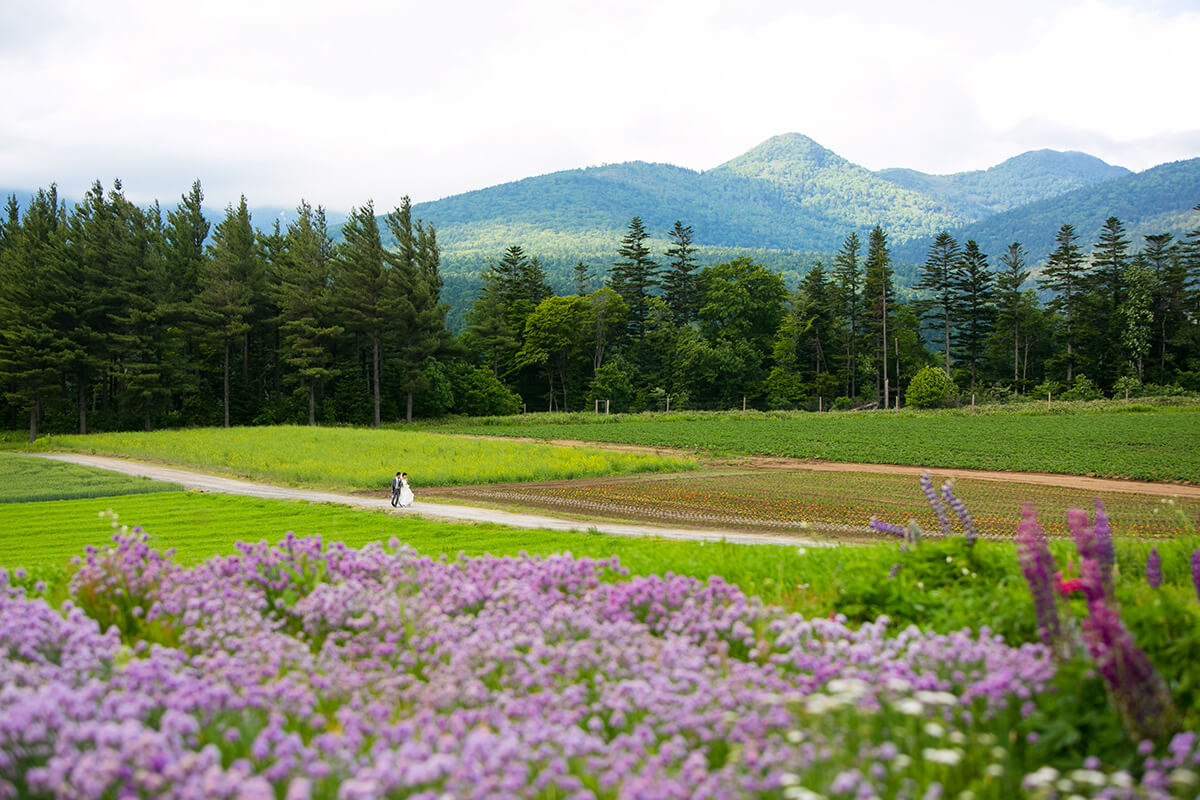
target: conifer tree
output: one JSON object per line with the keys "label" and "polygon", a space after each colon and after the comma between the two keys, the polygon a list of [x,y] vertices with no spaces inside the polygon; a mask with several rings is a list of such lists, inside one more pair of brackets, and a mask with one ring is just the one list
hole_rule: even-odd
{"label": "conifer tree", "polygon": [[691,323],[695,319],[698,306],[698,293],[694,271],[697,266],[693,243],[693,230],[691,226],[683,226],[681,221],[677,220],[668,235],[672,243],[666,251],[668,262],[662,278],[662,286],[663,294],[677,324],[684,325]]}
{"label": "conifer tree", "polygon": [[888,371],[888,341],[889,303],[894,303],[890,253],[888,249],[886,234],[880,226],[875,226],[870,233],[865,267],[863,296],[866,333],[869,337],[875,354],[877,396],[885,409],[890,406],[890,379]]}
{"label": "conifer tree", "polygon": [[942,330],[944,367],[947,376],[951,376],[951,331],[958,323],[957,292],[956,285],[961,279],[962,259],[958,244],[947,231],[942,231],[936,237],[921,268],[921,278],[913,289],[930,293],[929,297],[916,303],[921,320],[934,323]]}
{"label": "conifer tree", "polygon": [[18,219],[18,207],[14,196],[9,200],[0,240],[0,380],[7,402],[28,412],[30,443],[36,439],[39,422],[46,400],[58,391],[64,355],[72,346],[62,327],[60,299],[71,276],[64,259],[65,213],[59,206],[56,187],[52,185],[49,190],[38,189],[22,219]]}
{"label": "conifer tree", "polygon": [[1025,268],[1025,250],[1019,242],[1012,242],[1000,259],[1001,269],[996,275],[998,326],[1010,332],[1013,345],[1013,386],[1018,386],[1019,376],[1021,337],[1027,323],[1029,311],[1022,289],[1031,272]]}
{"label": "conifer tree", "polygon": [[617,251],[620,257],[609,274],[609,286],[625,300],[630,309],[630,333],[639,342],[645,335],[648,298],[652,289],[658,286],[657,270],[658,266],[650,257],[650,252],[647,242],[648,234],[640,217],[636,216],[630,220],[627,233]]}
{"label": "conifer tree", "polygon": [[996,313],[995,302],[995,277],[989,268],[986,255],[982,253],[974,240],[968,240],[961,256],[952,287],[955,294],[954,304],[960,311],[960,320],[954,331],[955,342],[968,363],[971,376],[970,391],[975,392],[978,368],[982,358],[986,342],[992,333]]}
{"label": "conifer tree", "polygon": [[1186,267],[1178,244],[1170,233],[1145,235],[1146,245],[1134,263],[1144,264],[1153,274],[1156,289],[1152,303],[1153,327],[1156,333],[1158,356],[1158,383],[1165,383],[1169,342],[1185,323],[1186,285]]}
{"label": "conifer tree", "polygon": [[[347,328],[365,337],[370,344],[370,383],[373,407],[372,424],[377,428],[381,423],[381,406],[382,400],[381,375],[383,364],[384,334],[397,313],[394,287],[388,287],[391,281],[412,280],[411,275],[397,275],[392,271],[395,267],[384,249],[372,201],[364,206],[353,210],[342,229],[343,241],[337,249],[336,279],[336,301],[345,319]],[[399,252],[406,252],[406,242],[397,242]],[[392,214],[403,214],[398,207]],[[415,271],[410,260],[407,267]]]}
{"label": "conifer tree", "polygon": [[1064,338],[1067,345],[1066,368],[1066,383],[1071,384],[1074,378],[1076,325],[1081,293],[1087,273],[1084,258],[1077,243],[1077,236],[1071,224],[1063,224],[1056,235],[1056,248],[1050,255],[1038,281],[1038,287],[1056,293],[1049,306],[1052,311],[1063,314],[1065,319]]}
{"label": "conifer tree", "polygon": [[201,281],[203,287],[194,300],[195,315],[205,336],[220,349],[222,361],[222,387],[223,425],[228,428],[231,424],[230,385],[231,350],[235,341],[243,340],[252,325],[254,291],[249,278],[260,270],[258,253],[246,198],[242,195],[237,209],[227,205],[224,219],[214,231]]}
{"label": "conifer tree", "polygon": [[[280,267],[276,274],[275,293],[278,306],[283,361],[289,366],[298,384],[297,391],[306,397],[308,425],[315,425],[317,393],[325,382],[340,373],[333,365],[333,345],[345,328],[335,323],[331,289],[334,267],[333,243],[328,234],[324,209],[319,206],[314,210],[306,201],[300,201],[296,220],[288,225]],[[368,203],[368,213],[374,214]]]}
{"label": "conifer tree", "polygon": [[857,233],[852,232],[845,240],[834,260],[834,278],[836,285],[836,299],[838,314],[845,322],[846,382],[846,396],[853,398],[857,396],[857,352],[862,312],[862,269],[859,263],[859,252],[861,245]]}

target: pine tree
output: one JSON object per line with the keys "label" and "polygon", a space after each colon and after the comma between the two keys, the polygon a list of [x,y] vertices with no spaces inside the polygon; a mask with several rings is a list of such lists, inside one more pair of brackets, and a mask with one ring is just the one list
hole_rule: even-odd
{"label": "pine tree", "polygon": [[970,389],[973,393],[976,389],[978,367],[981,361],[986,343],[992,332],[996,313],[995,302],[995,277],[989,268],[986,255],[982,253],[974,240],[969,240],[963,251],[952,288],[955,294],[954,303],[960,310],[960,320],[954,331],[955,342],[967,361],[971,376]]}
{"label": "pine tree", "polygon": [[916,304],[922,320],[936,323],[942,330],[943,338],[944,368],[947,376],[951,376],[951,331],[958,323],[957,293],[956,286],[961,279],[962,259],[958,244],[948,232],[943,231],[938,234],[930,248],[926,260],[921,269],[921,278],[913,289],[929,293],[931,297]]}
{"label": "pine tree", "polygon": [[1093,366],[1088,369],[1089,376],[1105,384],[1112,383],[1124,364],[1137,360],[1128,352],[1122,353],[1124,340],[1121,308],[1126,298],[1125,279],[1130,260],[1129,241],[1125,236],[1124,226],[1116,216],[1109,216],[1092,251],[1092,266],[1087,283],[1091,295],[1083,300],[1089,312],[1080,319],[1081,326],[1087,329],[1084,341]]}
{"label": "pine tree", "polygon": [[254,292],[249,278],[260,270],[258,253],[246,199],[243,194],[236,209],[227,205],[224,219],[215,229],[201,281],[203,287],[194,300],[195,315],[205,336],[217,346],[222,355],[222,387],[223,425],[228,428],[231,424],[230,385],[231,350],[235,341],[243,341],[251,326]]}
{"label": "pine tree", "polygon": [[1153,327],[1157,333],[1158,365],[1158,380],[1160,384],[1166,383],[1166,370],[1168,359],[1168,345],[1175,332],[1181,329],[1186,320],[1184,310],[1186,302],[1186,268],[1178,244],[1170,233],[1145,236],[1146,246],[1139,255],[1136,263],[1144,264],[1153,273],[1156,290],[1152,301]]}
{"label": "pine tree", "polygon": [[595,274],[582,260],[578,260],[572,269],[577,295],[581,297],[588,295],[591,291],[591,285],[595,278]]}
{"label": "pine tree", "polygon": [[694,272],[697,266],[693,243],[693,230],[691,226],[684,226],[677,220],[668,235],[672,245],[667,249],[668,263],[661,282],[664,296],[677,325],[690,324],[695,318],[698,305],[698,295],[696,279]]}
{"label": "pine tree", "polygon": [[636,216],[630,220],[627,232],[618,250],[621,260],[617,261],[609,275],[609,286],[625,300],[630,309],[630,332],[638,342],[644,337],[646,327],[647,301],[651,290],[658,285],[657,274],[658,266],[650,257],[650,251],[647,244],[648,234],[640,217]]}
{"label": "pine tree", "polygon": [[1003,268],[996,276],[997,294],[998,327],[1011,332],[1013,345],[1013,387],[1019,386],[1020,368],[1021,336],[1027,322],[1028,311],[1022,289],[1031,272],[1025,268],[1025,250],[1019,242],[1012,242],[999,260]]}
{"label": "pine tree", "polygon": [[877,397],[885,409],[890,406],[890,379],[888,371],[888,338],[889,302],[893,302],[892,272],[886,234],[879,225],[870,232],[865,268],[863,297],[864,303],[865,329],[875,351]]}
{"label": "pine tree", "polygon": [[845,321],[846,381],[846,396],[853,398],[857,396],[856,376],[857,372],[857,350],[862,307],[861,287],[862,283],[862,271],[857,259],[861,245],[857,233],[852,232],[845,240],[834,261],[834,279],[836,283],[836,301],[839,314]]}
{"label": "pine tree", "polygon": [[1064,223],[1056,235],[1056,248],[1050,255],[1038,281],[1039,288],[1054,292],[1055,296],[1048,305],[1052,311],[1065,315],[1065,327],[1064,336],[1067,346],[1067,365],[1066,380],[1069,385],[1074,380],[1076,321],[1079,309],[1081,291],[1087,274],[1084,258],[1079,248],[1073,226]]}
{"label": "pine tree", "polygon": [[[279,320],[283,360],[290,368],[298,384],[297,391],[306,397],[308,425],[315,425],[317,393],[325,382],[340,373],[333,365],[333,345],[345,328],[334,322],[331,284],[334,270],[333,243],[328,234],[324,210],[320,205],[315,209],[302,200],[297,209],[297,219],[288,225],[280,268],[276,275],[275,293],[280,313]],[[367,212],[373,216],[373,208],[368,204]]]}
{"label": "pine tree", "polygon": [[[382,399],[381,376],[383,364],[384,335],[398,311],[395,307],[394,288],[389,286],[391,281],[412,280],[412,275],[399,275],[394,272],[393,256],[388,255],[384,249],[372,201],[353,211],[342,229],[343,241],[336,251],[336,301],[346,323],[346,328],[365,337],[370,342],[370,361],[369,376],[373,407],[372,424],[377,428],[381,423],[381,407]],[[407,243],[397,241],[399,253],[416,251],[407,249]],[[391,214],[398,215],[405,213],[398,207]],[[409,260],[407,268],[416,271]]]}
{"label": "pine tree", "polygon": [[164,232],[169,271],[172,276],[172,301],[182,305],[190,302],[198,290],[200,276],[203,270],[205,258],[205,244],[211,227],[203,212],[203,196],[200,181],[196,179],[188,194],[183,195],[175,210],[167,212],[167,222]]}
{"label": "pine tree", "polygon": [[62,326],[60,301],[71,276],[64,259],[65,211],[59,207],[56,186],[38,190],[22,220],[17,219],[18,208],[14,197],[9,201],[0,244],[0,382],[8,402],[27,411],[29,420],[29,443],[35,440],[46,399],[58,391],[64,354],[72,347]]}

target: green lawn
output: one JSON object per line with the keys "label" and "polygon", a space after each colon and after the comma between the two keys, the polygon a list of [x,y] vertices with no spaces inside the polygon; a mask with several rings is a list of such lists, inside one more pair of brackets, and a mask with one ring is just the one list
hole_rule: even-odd
{"label": "green lawn", "polygon": [[0,503],[12,503],[30,501],[103,497],[117,495],[178,491],[180,487],[175,484],[119,474],[114,472],[45,459],[0,452]]}
{"label": "green lawn", "polygon": [[751,454],[835,461],[1087,475],[1154,481],[1200,482],[1200,405],[1155,407],[1134,404],[1047,412],[1039,403],[985,413],[891,412],[854,413],[730,412],[598,416],[593,414],[541,415],[449,421],[430,428],[458,433],[622,443],[701,450],[725,454]]}
{"label": "green lawn", "polygon": [[414,487],[455,485],[515,481],[538,481],[689,469],[695,467],[695,460],[592,448],[566,447],[502,440],[487,440],[414,430],[275,426],[225,429],[221,428],[43,437],[36,442],[36,449],[120,456],[289,485],[342,489],[386,488],[396,471],[406,471]]}

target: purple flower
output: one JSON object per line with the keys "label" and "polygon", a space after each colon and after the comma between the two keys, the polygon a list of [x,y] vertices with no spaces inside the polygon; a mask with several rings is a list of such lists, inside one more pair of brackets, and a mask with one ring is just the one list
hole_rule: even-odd
{"label": "purple flower", "polygon": [[1191,565],[1193,581],[1194,586],[1198,600],[1200,600],[1200,549],[1193,551],[1191,558]]}
{"label": "purple flower", "polygon": [[972,547],[978,537],[978,532],[969,513],[963,501],[954,494],[952,489],[953,481],[946,481],[941,488],[942,496],[961,521],[964,530],[967,545]]}
{"label": "purple flower", "polygon": [[1032,507],[1027,505],[1021,510],[1022,518],[1016,539],[1021,568],[1033,598],[1037,620],[1039,636],[1043,642],[1061,657],[1068,656],[1053,586],[1053,576],[1057,570],[1046,539]]}
{"label": "purple flower", "polygon": [[1161,560],[1156,547],[1152,547],[1147,558],[1145,573],[1147,582],[1152,588],[1157,589],[1161,586],[1163,578]]}
{"label": "purple flower", "polygon": [[923,472],[920,478],[920,483],[922,490],[935,514],[941,530],[942,534],[948,536],[952,535],[952,531],[949,518],[946,509],[933,486],[932,478],[929,472]]}

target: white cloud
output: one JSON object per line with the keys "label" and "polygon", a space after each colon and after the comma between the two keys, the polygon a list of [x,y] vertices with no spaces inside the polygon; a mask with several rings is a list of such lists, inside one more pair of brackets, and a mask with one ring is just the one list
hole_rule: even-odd
{"label": "white cloud", "polygon": [[374,198],[378,208],[390,208],[406,193],[419,201],[560,169],[627,160],[665,161],[696,169],[711,168],[775,134],[797,130],[866,167],[908,166],[936,173],[983,168],[1030,148],[1081,149],[1136,169],[1197,154],[1200,107],[1190,101],[1192,44],[1200,38],[1200,14],[1183,3],[1118,0],[1018,0],[1004,5],[930,0],[921,3],[863,2],[838,6],[814,0],[664,0],[660,2],[553,0],[422,2],[238,2],[223,0],[189,6],[140,0],[101,3],[49,0],[5,13],[13,19],[0,36],[0,70],[9,77],[0,129],[0,183],[31,187],[57,180],[65,193],[79,193],[94,178],[122,177],[131,198],[172,203],[199,176],[214,206],[246,194],[253,204],[294,205],[301,197],[339,209]]}

